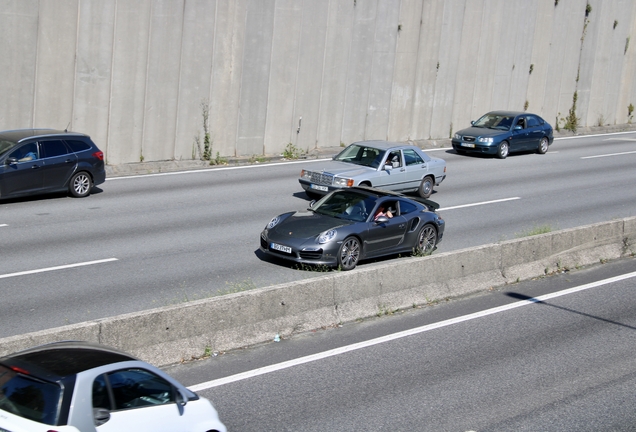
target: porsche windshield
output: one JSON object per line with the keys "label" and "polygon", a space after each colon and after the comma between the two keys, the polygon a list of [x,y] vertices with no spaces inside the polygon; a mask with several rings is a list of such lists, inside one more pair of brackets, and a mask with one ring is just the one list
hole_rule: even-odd
{"label": "porsche windshield", "polygon": [[331,194],[326,196],[317,202],[312,208],[314,212],[320,214],[337,218],[359,222],[366,220],[370,211],[374,208],[376,200],[375,197],[353,191],[343,190]]}
{"label": "porsche windshield", "polygon": [[376,148],[358,145],[359,144],[352,144],[346,148],[333,158],[337,161],[347,162],[370,167],[375,168],[379,167],[385,153],[385,151]]}

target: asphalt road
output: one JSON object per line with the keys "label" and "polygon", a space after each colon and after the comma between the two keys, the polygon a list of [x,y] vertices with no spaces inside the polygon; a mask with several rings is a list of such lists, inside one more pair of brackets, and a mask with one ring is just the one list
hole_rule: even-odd
{"label": "asphalt road", "polygon": [[[296,180],[302,166],[320,167],[320,160],[212,169],[171,174],[122,177],[108,180],[98,192],[82,200],[60,195],[9,201],[0,204],[0,236],[2,248],[0,263],[0,337],[157,307],[316,276],[315,272],[263,259],[258,252],[258,235],[270,218],[284,211],[307,208],[308,200]],[[636,132],[557,140],[546,155],[528,154],[514,155],[505,160],[460,156],[448,149],[430,152],[447,160],[448,177],[431,197],[441,204],[441,213],[448,225],[439,253],[518,237],[541,228],[555,230],[636,215]]]}
{"label": "asphalt road", "polygon": [[633,294],[636,283],[636,258],[627,259],[512,285],[466,299],[412,309],[339,327],[300,335],[284,340],[168,368],[167,372],[213,402],[228,430],[239,431],[451,431],[636,431],[636,355],[636,305]]}

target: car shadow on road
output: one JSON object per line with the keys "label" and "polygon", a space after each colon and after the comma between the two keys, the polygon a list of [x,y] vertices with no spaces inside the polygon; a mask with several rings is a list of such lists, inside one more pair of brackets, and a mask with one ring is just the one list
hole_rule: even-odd
{"label": "car shadow on road", "polygon": [[[450,155],[455,155],[474,158],[477,159],[493,159],[498,160],[497,156],[492,154],[474,153],[460,153],[453,149],[449,149],[444,152]],[[536,154],[536,151],[516,151],[516,152],[508,154],[506,158],[514,158],[520,156],[531,154]]]}
{"label": "car shadow on road", "polygon": [[[34,202],[47,200],[68,198],[69,199],[75,199],[75,197],[72,197],[69,193],[65,191],[59,192],[52,192],[26,196],[11,198],[4,199],[0,198],[0,205],[3,204],[19,203],[28,202]],[[97,187],[93,187],[91,194],[83,198],[87,198],[91,195],[95,195],[100,194],[104,192],[101,188]]]}

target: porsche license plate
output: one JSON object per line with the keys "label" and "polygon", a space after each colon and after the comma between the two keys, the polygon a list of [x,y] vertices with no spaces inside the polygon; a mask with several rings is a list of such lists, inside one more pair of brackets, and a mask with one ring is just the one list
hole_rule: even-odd
{"label": "porsche license plate", "polygon": [[469,143],[461,143],[461,146],[464,147],[475,148],[475,144]]}
{"label": "porsche license plate", "polygon": [[280,252],[290,253],[292,252],[292,248],[287,246],[281,245],[274,243],[270,243],[270,248],[273,250],[282,251]]}
{"label": "porsche license plate", "polygon": [[324,186],[317,185],[313,184],[311,184],[310,187],[312,189],[318,190],[326,192],[328,191],[328,187]]}

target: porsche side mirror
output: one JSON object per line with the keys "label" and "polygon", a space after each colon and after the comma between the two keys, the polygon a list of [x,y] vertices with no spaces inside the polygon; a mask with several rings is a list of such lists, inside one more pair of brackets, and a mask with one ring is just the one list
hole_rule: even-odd
{"label": "porsche side mirror", "polygon": [[17,163],[18,161],[18,159],[13,157],[10,157],[6,159],[5,164],[8,165],[12,165]]}
{"label": "porsche side mirror", "polygon": [[389,218],[385,216],[379,216],[375,221],[376,224],[384,224],[388,222],[389,222]]}
{"label": "porsche side mirror", "polygon": [[309,208],[313,208],[314,204],[315,206],[316,200],[312,200],[309,204]]}

